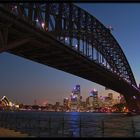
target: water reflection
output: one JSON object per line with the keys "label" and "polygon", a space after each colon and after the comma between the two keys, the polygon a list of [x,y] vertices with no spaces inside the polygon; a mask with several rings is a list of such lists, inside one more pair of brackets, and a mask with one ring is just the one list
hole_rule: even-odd
{"label": "water reflection", "polygon": [[80,127],[79,129],[80,125],[81,122],[80,121],[80,116],[79,112],[72,112],[70,115],[70,121],[71,123],[70,128],[72,136],[77,137],[81,136],[80,135]]}

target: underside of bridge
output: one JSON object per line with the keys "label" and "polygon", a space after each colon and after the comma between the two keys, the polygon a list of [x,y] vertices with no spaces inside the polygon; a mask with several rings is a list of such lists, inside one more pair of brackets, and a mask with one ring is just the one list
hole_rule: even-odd
{"label": "underside of bridge", "polygon": [[[114,70],[113,72],[105,67],[97,61],[93,61],[93,59],[89,59],[84,53],[79,53],[72,45],[64,43],[59,40],[49,32],[45,32],[35,27],[19,17],[15,18],[15,15],[10,14],[2,8],[0,8],[0,53],[5,51],[12,54],[17,55],[36,62],[67,72],[83,78],[102,85],[120,93],[124,95],[130,111],[136,112],[140,112],[140,91],[136,87],[136,83],[130,68],[127,64],[126,58],[121,56],[125,54],[120,54],[122,59],[121,61],[118,55],[121,51],[115,52],[115,53],[111,51],[110,54],[105,55],[104,51],[101,52],[106,60]],[[113,62],[114,59],[111,53],[112,52],[114,56],[117,54],[116,57],[121,62],[120,65],[117,65],[117,62]],[[118,71],[129,81],[129,83],[123,78],[114,71]],[[122,70],[118,68],[123,64]],[[100,51],[99,48],[96,48],[97,51]],[[70,41],[71,44],[71,38]]]}
{"label": "underside of bridge", "polygon": [[78,54],[75,51],[68,48],[62,44],[58,42],[58,44],[53,41],[51,42],[53,43],[46,43],[41,41],[41,44],[39,41],[35,40],[36,41],[28,42],[28,43],[7,51],[8,52],[28,59],[42,64],[47,65],[66,72],[76,75],[83,78],[97,83],[123,94],[127,102],[130,111],[138,110],[136,111],[140,110],[139,99],[137,103],[137,100],[133,98],[134,96],[138,99],[140,94],[124,81],[120,79],[116,75],[111,73],[107,70],[102,68],[96,63],[91,62],[88,60],[83,56]]}

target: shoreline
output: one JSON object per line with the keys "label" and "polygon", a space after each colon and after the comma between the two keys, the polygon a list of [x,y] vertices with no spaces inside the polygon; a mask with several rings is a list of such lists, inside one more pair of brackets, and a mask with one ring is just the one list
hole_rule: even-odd
{"label": "shoreline", "polygon": [[12,130],[7,128],[0,127],[0,137],[30,137],[28,134],[19,132],[19,131]]}

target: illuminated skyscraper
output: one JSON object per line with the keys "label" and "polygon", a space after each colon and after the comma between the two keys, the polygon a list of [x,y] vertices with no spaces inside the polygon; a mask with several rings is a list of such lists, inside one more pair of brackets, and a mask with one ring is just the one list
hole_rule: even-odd
{"label": "illuminated skyscraper", "polygon": [[108,93],[108,102],[109,106],[112,106],[113,104],[113,93]]}
{"label": "illuminated skyscraper", "polygon": [[69,99],[68,98],[64,98],[63,103],[64,108],[67,108],[68,110],[69,106]]}
{"label": "illuminated skyscraper", "polygon": [[76,85],[73,89],[72,92],[74,95],[80,95],[80,85]]}
{"label": "illuminated skyscraper", "polygon": [[123,95],[120,94],[120,103],[126,103],[126,101]]}
{"label": "illuminated skyscraper", "polygon": [[99,107],[98,98],[98,91],[95,89],[93,89],[89,94],[89,104],[92,109],[95,109]]}
{"label": "illuminated skyscraper", "polygon": [[79,109],[81,101],[80,90],[80,85],[76,85],[73,89],[71,95],[71,109],[74,110],[75,110]]}

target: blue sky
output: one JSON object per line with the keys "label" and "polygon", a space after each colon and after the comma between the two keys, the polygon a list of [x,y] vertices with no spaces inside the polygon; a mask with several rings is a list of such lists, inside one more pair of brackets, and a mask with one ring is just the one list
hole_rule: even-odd
{"label": "blue sky", "polygon": [[[0,72],[0,96],[6,95],[9,98],[14,101],[17,101],[21,103],[29,104],[33,104],[35,99],[37,100],[37,103],[44,102],[46,99],[49,103],[53,103],[57,101],[63,102],[63,97],[69,97],[71,91],[73,87],[77,84],[81,84],[81,93],[83,97],[83,101],[87,97],[90,91],[95,88],[99,91],[99,95],[104,95],[110,91],[105,91],[103,87],[95,83],[73,75],[66,73],[44,65],[4,52],[0,54],[0,63],[1,67]],[[128,3],[117,3],[113,4],[105,3],[77,3],[77,5],[84,9],[94,16],[106,26],[111,25],[114,29],[112,33],[120,45],[124,52],[126,56],[134,74],[137,83],[140,83],[140,63],[139,58],[140,46],[139,48],[140,40],[140,17],[139,19],[140,11],[140,4]]]}

